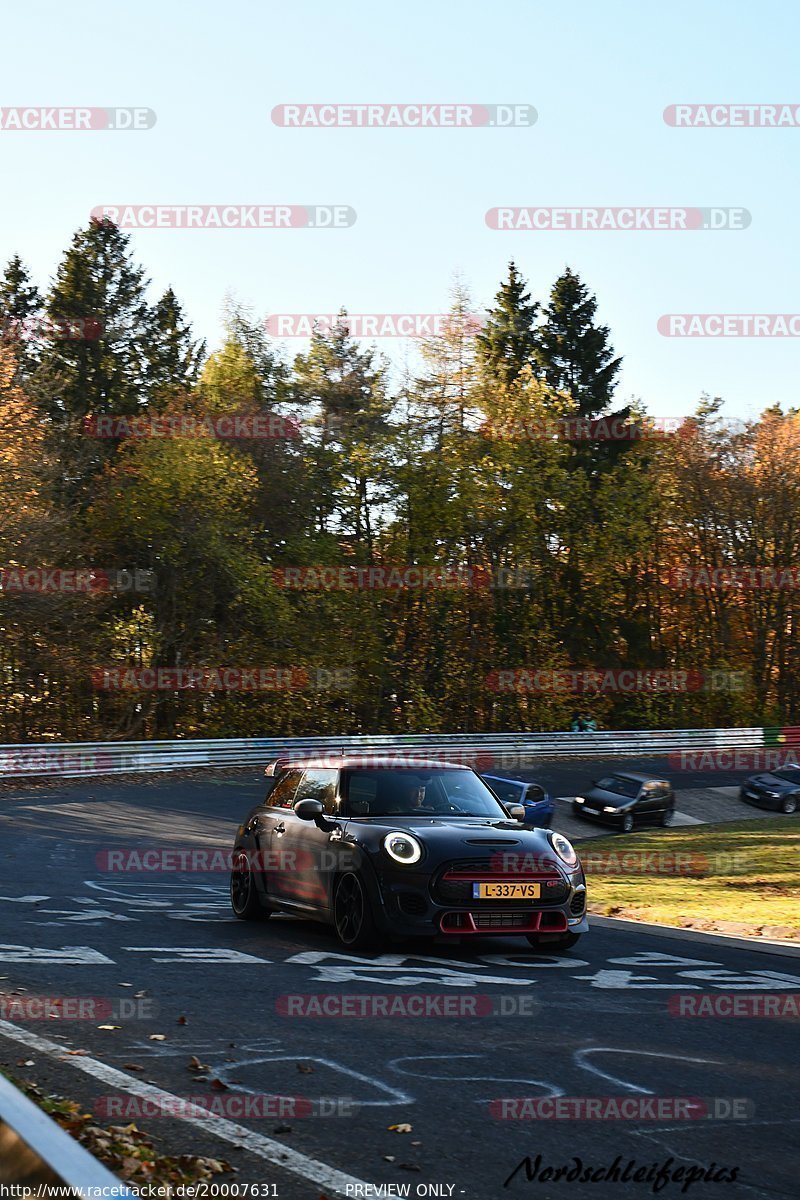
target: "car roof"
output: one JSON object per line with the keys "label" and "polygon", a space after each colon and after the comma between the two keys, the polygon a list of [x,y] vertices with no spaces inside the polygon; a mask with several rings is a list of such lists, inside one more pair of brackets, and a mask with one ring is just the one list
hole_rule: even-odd
{"label": "car roof", "polygon": [[659,776],[655,776],[651,774],[629,771],[615,771],[610,773],[613,777],[618,777],[641,783],[646,782],[657,782],[668,783],[668,781]]}
{"label": "car roof", "polygon": [[497,781],[514,783],[523,786],[525,786],[532,782],[527,780],[520,779],[512,776],[491,774],[492,773],[481,772],[482,777],[486,779],[492,779]]}
{"label": "car roof", "polygon": [[386,754],[376,755],[366,753],[362,755],[332,755],[313,757],[288,757],[276,759],[278,770],[296,769],[352,769],[357,768],[394,769],[398,770],[413,769],[445,769],[472,771],[471,767],[465,764],[419,756],[401,755],[399,751],[397,755]]}

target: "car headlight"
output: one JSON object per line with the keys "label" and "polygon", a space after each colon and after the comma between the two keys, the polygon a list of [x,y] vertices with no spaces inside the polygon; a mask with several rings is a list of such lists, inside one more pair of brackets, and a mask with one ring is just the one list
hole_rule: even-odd
{"label": "car headlight", "polygon": [[410,834],[399,831],[387,834],[383,840],[383,846],[388,855],[396,862],[404,864],[414,864],[422,858],[422,847],[419,841]]}
{"label": "car headlight", "polygon": [[575,796],[574,798],[574,802],[578,804],[582,804],[585,803],[585,798],[581,796]]}
{"label": "car headlight", "polygon": [[548,836],[551,844],[555,852],[562,861],[571,867],[577,866],[578,857],[574,848],[567,838],[558,832],[550,832]]}
{"label": "car headlight", "polygon": [[616,813],[620,810],[613,806],[604,806],[603,812],[608,813]]}

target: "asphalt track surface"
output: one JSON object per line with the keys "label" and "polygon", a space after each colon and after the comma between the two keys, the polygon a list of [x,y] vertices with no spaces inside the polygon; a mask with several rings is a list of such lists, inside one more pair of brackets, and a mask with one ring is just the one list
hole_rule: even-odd
{"label": "asphalt track surface", "polygon": [[[91,1107],[109,1096],[112,1103],[172,1103],[168,1097],[222,1096],[228,1108],[224,1117],[141,1116],[112,1106],[103,1122],[136,1123],[159,1138],[163,1153],[195,1152],[231,1161],[238,1185],[271,1184],[282,1200],[401,1195],[493,1200],[496,1196],[567,1197],[796,1197],[798,1193],[798,1021],[789,1017],[688,1017],[677,1014],[687,997],[787,997],[800,994],[800,958],[718,944],[596,927],[563,957],[541,955],[513,939],[392,945],[376,956],[344,956],[327,928],[285,917],[245,924],[229,914],[226,873],[108,873],[97,856],[109,849],[229,848],[237,823],[263,790],[257,776],[108,783],[87,781],[31,791],[6,792],[0,799],[0,997],[8,1005],[33,997],[96,997],[129,1005],[121,1016],[95,1010],[90,1020],[34,1019],[6,1006],[0,1028],[0,1065]],[[614,1098],[643,1104],[639,1118],[554,1120],[498,1101],[550,1097]],[[313,1017],[284,1014],[295,996],[363,998],[365,1006],[427,996],[428,1016]],[[613,764],[575,762],[532,771],[559,795],[573,794]],[[549,1166],[601,1170],[619,1158],[629,1181],[541,1180]],[[266,1116],[235,1115],[234,1103],[262,1096],[300,1097],[294,1112],[272,1100]],[[688,1169],[737,1170],[735,1182],[696,1181],[683,1190]],[[654,1191],[653,1175],[660,1165],[685,1176]],[[736,783],[716,775],[675,782],[688,788]],[[659,1116],[652,1106],[671,1098],[680,1101],[675,1115]],[[650,1170],[650,1180],[629,1178],[641,1167]],[[741,816],[743,806],[730,799],[731,816]],[[188,1070],[194,1055],[208,1070]],[[441,1015],[446,1001],[462,1015]],[[664,770],[652,760],[636,769]],[[521,1166],[529,1155],[533,1180]]]}

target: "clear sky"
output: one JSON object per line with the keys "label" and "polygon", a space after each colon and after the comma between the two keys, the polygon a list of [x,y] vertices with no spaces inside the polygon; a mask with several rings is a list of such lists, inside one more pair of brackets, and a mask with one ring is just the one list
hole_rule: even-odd
{"label": "clear sky", "polygon": [[[505,1],[408,0],[398,5],[359,2],[244,0],[111,4],[30,1],[4,7],[1,105],[143,106],[156,110],[158,123],[147,132],[0,131],[0,259],[20,252],[39,284],[45,286],[72,234],[98,204],[349,204],[358,214],[355,226],[341,230],[136,230],[132,247],[158,290],[172,284],[198,332],[217,345],[226,292],[250,306],[255,314],[329,312],[344,305],[353,313],[441,313],[456,272],[471,286],[477,309],[490,302],[512,256],[541,298],[567,263],[591,286],[624,364],[619,397],[640,396],[654,416],[689,413],[703,390],[723,397],[730,416],[754,415],[769,403],[798,404],[798,346],[796,339],[679,339],[660,336],[655,323],[665,313],[800,313],[798,281],[800,128],[671,128],[661,114],[669,103],[800,103],[800,6],[793,0],[645,3],[640,0]],[[276,103],[531,103],[539,114],[535,126],[506,129],[288,129],[271,123]],[[484,223],[485,210],[497,205],[742,206],[753,215],[746,231],[494,231]],[[385,340],[379,346],[398,358],[404,344]]]}

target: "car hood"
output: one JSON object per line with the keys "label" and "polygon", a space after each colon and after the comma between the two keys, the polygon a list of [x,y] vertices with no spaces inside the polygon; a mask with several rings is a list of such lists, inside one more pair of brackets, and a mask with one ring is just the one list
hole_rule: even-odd
{"label": "car hood", "polygon": [[512,820],[488,818],[428,817],[389,816],[384,818],[349,818],[344,835],[371,849],[377,849],[388,832],[403,831],[412,834],[424,845],[429,856],[434,860],[448,858],[490,857],[498,853],[535,854],[559,862],[553,851],[546,831],[533,828]]}
{"label": "car hood", "polygon": [[595,787],[588,791],[582,793],[587,801],[600,805],[618,808],[625,807],[634,803],[636,799],[624,796],[618,793]]}
{"label": "car hood", "polygon": [[774,792],[791,792],[796,790],[800,784],[800,777],[795,783],[778,777],[769,773],[762,774],[749,777],[745,782],[768,790]]}

